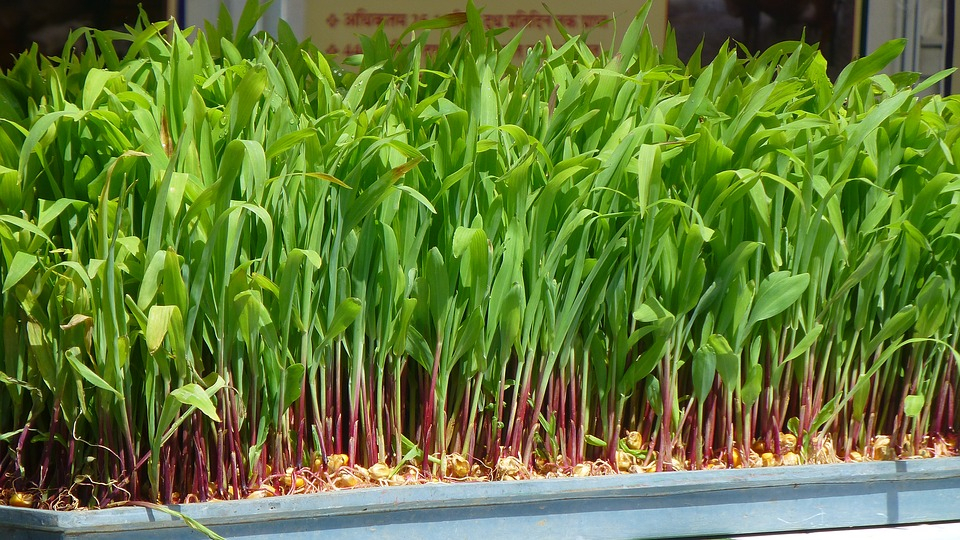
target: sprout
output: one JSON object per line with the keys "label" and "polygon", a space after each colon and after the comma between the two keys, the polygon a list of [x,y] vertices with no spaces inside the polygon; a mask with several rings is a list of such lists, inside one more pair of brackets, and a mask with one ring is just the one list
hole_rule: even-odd
{"label": "sprout", "polygon": [[[805,43],[773,48],[755,58],[725,44],[706,65],[658,52],[640,16],[613,49],[594,55],[581,40],[535,46],[523,62],[482,27],[480,12],[470,4],[457,27],[436,28],[429,52],[421,38],[391,46],[380,31],[364,42],[358,66],[341,66],[313,45],[251,32],[258,9],[247,10],[236,27],[185,31],[141,19],[118,34],[78,29],[74,39],[95,44],[60,60],[28,51],[0,81],[0,298],[3,316],[0,386],[0,490],[35,484],[41,493],[85,493],[83,504],[139,498],[165,502],[248,496],[269,483],[286,491],[471,477],[496,479],[756,466],[836,461],[838,456],[952,455],[957,452],[958,222],[960,108],[955,98],[923,95],[946,72],[914,85],[878,73],[902,51],[903,42],[889,42],[830,81],[818,51]],[[82,491],[68,486],[77,473],[90,479]],[[121,56],[114,42],[137,44]]]}

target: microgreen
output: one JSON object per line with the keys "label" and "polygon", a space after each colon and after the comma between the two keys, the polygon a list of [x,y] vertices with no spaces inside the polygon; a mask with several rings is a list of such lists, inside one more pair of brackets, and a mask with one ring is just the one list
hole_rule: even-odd
{"label": "microgreen", "polygon": [[[313,455],[347,454],[350,463],[418,463],[428,474],[445,475],[448,452],[491,463],[505,455],[570,464],[603,457],[614,463],[627,431],[639,431],[645,446],[626,453],[665,469],[737,461],[757,438],[774,450],[789,430],[812,457],[832,438],[842,456],[868,447],[875,435],[887,434],[904,453],[917,452],[923,437],[952,434],[957,428],[958,249],[960,245],[960,100],[922,93],[941,73],[925,81],[880,72],[904,47],[893,41],[854,63],[831,83],[822,54],[804,42],[781,43],[754,57],[725,44],[706,65],[657,51],[640,13],[614,50],[595,55],[580,37],[538,43],[513,64],[518,39],[501,44],[471,3],[463,14],[412,26],[406,40],[392,46],[381,31],[365,38],[356,69],[341,65],[281,25],[278,38],[251,33],[262,10],[252,1],[235,26],[227,14],[204,31],[141,19],[121,32],[75,31],[59,59],[26,52],[0,80],[0,269],[2,320],[0,376],[0,487],[28,482],[42,489],[67,488],[78,477],[98,480],[81,488],[82,504],[105,505],[122,498],[172,502],[175,493],[238,498],[276,471],[311,463]],[[437,49],[426,48],[429,32],[440,33]]]}

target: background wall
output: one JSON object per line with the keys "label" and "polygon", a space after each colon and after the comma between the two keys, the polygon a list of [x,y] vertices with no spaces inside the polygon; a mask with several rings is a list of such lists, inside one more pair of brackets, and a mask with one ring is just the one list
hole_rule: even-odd
{"label": "background wall", "polygon": [[[907,51],[889,71],[913,70],[928,75],[955,64],[960,57],[960,43],[952,37],[960,19],[955,0],[833,0],[836,26],[831,45],[823,49],[834,75],[854,57],[866,54],[887,40],[902,36],[908,39]],[[0,0],[0,69],[11,68],[15,55],[36,43],[44,54],[61,55],[62,45],[71,30],[78,27],[119,28],[136,20],[139,2],[153,20],[161,20],[176,12],[182,26],[201,24],[204,19],[216,20],[221,0]],[[372,32],[383,21],[387,32],[399,33],[410,22],[464,8],[460,0],[276,0],[258,28],[273,32],[279,19],[285,19],[299,36],[312,38],[321,48],[338,54],[356,52],[356,34]],[[728,38],[745,42],[744,25],[732,7],[745,0],[654,0],[648,22],[655,39],[662,43],[668,18],[676,32],[681,56],[688,57],[703,39],[705,57],[709,57]],[[642,0],[610,0],[590,3],[579,0],[550,0],[551,11],[562,18],[574,32],[584,31],[600,20],[615,14],[618,22],[590,31],[590,43],[608,48],[616,32],[622,32],[640,6]],[[508,26],[513,33],[525,26],[524,35],[532,42],[546,35],[559,38],[540,0],[478,0],[490,26]],[[821,36],[814,24],[800,22],[778,21],[764,13],[760,20],[757,48],[785,39],[798,39],[804,30],[809,41],[818,41]],[[775,6],[814,4],[825,0],[753,0]],[[955,75],[934,89],[946,93],[960,91],[960,75]],[[239,14],[246,0],[223,0],[232,13]]]}
{"label": "background wall", "polygon": [[0,0],[0,70],[13,66],[14,55],[23,51],[36,41],[41,52],[50,55],[60,55],[65,41],[71,30],[83,26],[93,26],[99,28],[122,28],[123,23],[134,23],[138,14],[138,4],[141,4],[152,20],[164,20],[167,15],[167,0]]}

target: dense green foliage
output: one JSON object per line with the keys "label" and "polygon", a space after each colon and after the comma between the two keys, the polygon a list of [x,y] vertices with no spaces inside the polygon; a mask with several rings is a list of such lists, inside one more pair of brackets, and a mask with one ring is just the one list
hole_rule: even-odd
{"label": "dense green foliage", "polygon": [[[761,438],[774,448],[783,430],[799,435],[809,456],[832,437],[843,455],[883,432],[900,444],[957,428],[958,249],[960,245],[960,99],[923,94],[915,76],[877,74],[904,46],[894,41],[829,80],[822,54],[803,43],[783,43],[754,58],[726,46],[703,68],[699,54],[684,64],[670,41],[658,52],[638,15],[613,53],[594,56],[580,38],[538,44],[513,64],[519,38],[500,45],[474,9],[415,27],[404,45],[391,46],[383,34],[361,38],[364,54],[343,69],[281,25],[278,39],[250,34],[260,10],[253,1],[235,28],[227,16],[203,34],[143,20],[126,32],[77,30],[60,59],[26,53],[0,80],[0,269],[3,319],[0,372],[0,485],[67,487],[99,504],[132,496],[169,500],[172,491],[239,493],[267,471],[301,463],[316,451],[343,452],[359,463],[419,461],[439,475],[450,451],[488,462],[506,454],[571,463],[614,454],[626,430],[639,430],[649,445],[639,454],[666,467],[689,460],[693,468]],[[427,32],[463,23],[460,32],[445,32],[435,53],[424,54]]]}

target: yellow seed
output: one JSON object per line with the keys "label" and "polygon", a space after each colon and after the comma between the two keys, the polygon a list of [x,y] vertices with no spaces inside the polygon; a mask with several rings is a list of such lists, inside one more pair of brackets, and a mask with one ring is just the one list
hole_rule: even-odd
{"label": "yellow seed", "polygon": [[788,466],[799,465],[800,463],[799,455],[793,452],[788,452],[783,455],[782,462],[783,465]]}
{"label": "yellow seed", "polygon": [[896,459],[896,453],[890,444],[891,442],[889,436],[883,435],[879,435],[874,438],[873,447],[873,459],[876,461],[892,461]]}
{"label": "yellow seed", "polygon": [[761,455],[766,453],[766,448],[764,439],[757,439],[752,443],[751,448],[756,453]]}
{"label": "yellow seed", "polygon": [[349,460],[347,455],[343,454],[334,454],[328,457],[327,466],[327,471],[332,474],[342,467],[349,465]]}
{"label": "yellow seed", "polygon": [[640,450],[643,444],[642,438],[639,432],[635,431],[631,431],[626,434],[625,440],[626,446],[632,450]]}
{"label": "yellow seed", "polygon": [[355,486],[359,483],[359,479],[354,475],[347,471],[342,471],[337,477],[334,481],[334,485],[339,488],[350,488]]}
{"label": "yellow seed", "polygon": [[320,474],[324,469],[324,464],[321,458],[318,457],[313,460],[311,467],[311,471],[315,474]]}
{"label": "yellow seed", "polygon": [[732,462],[734,468],[742,468],[742,460],[740,452],[737,448],[733,448],[732,453]]}
{"label": "yellow seed", "polygon": [[521,461],[516,456],[504,456],[498,459],[497,470],[501,476],[510,476],[519,477],[521,471],[524,467]]}
{"label": "yellow seed", "polygon": [[9,499],[9,505],[12,506],[22,508],[32,508],[34,503],[34,498],[33,494],[28,493],[14,492]]}
{"label": "yellow seed", "polygon": [[861,462],[863,461],[863,457],[861,453],[857,451],[851,451],[848,457],[852,461],[857,462]]}
{"label": "yellow seed", "polygon": [[637,462],[634,456],[626,452],[620,451],[616,451],[616,458],[617,468],[621,473],[626,471]]}
{"label": "yellow seed", "polygon": [[285,475],[281,479],[281,485],[285,488],[290,488],[293,484],[298,489],[305,487],[305,479],[300,475],[296,475],[296,479],[294,482],[294,470],[292,467],[288,467],[285,472]]}
{"label": "yellow seed", "polygon": [[572,476],[577,477],[585,477],[590,475],[592,471],[592,465],[589,463],[580,463],[575,465],[572,472]]}
{"label": "yellow seed", "polygon": [[791,452],[796,450],[797,444],[797,438],[795,435],[788,433],[780,433],[780,446],[782,452]]}
{"label": "yellow seed", "polygon": [[386,479],[391,476],[392,470],[390,467],[383,463],[378,462],[370,467],[368,470],[368,473],[371,479],[377,481]]}
{"label": "yellow seed", "polygon": [[771,452],[767,452],[762,454],[761,458],[763,467],[770,467],[775,466],[776,462],[775,456]]}
{"label": "yellow seed", "polygon": [[263,489],[259,489],[254,491],[247,495],[246,499],[259,499],[273,496],[273,493]]}
{"label": "yellow seed", "polygon": [[466,458],[459,454],[455,453],[446,455],[446,474],[450,477],[459,479],[467,477],[470,473],[470,465]]}

